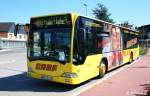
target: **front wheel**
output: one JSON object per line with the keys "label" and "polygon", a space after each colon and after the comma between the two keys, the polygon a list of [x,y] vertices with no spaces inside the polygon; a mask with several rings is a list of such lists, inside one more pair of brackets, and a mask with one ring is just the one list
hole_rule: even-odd
{"label": "front wheel", "polygon": [[99,77],[101,78],[105,76],[103,75],[105,75],[107,70],[106,69],[106,65],[104,61],[103,60],[100,64],[99,69]]}

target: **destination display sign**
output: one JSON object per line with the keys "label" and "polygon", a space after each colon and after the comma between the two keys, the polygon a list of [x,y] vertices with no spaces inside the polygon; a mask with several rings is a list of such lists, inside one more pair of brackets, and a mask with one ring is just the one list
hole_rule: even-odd
{"label": "destination display sign", "polygon": [[65,15],[62,15],[50,16],[35,18],[31,19],[31,27],[34,28],[46,28],[53,27],[54,28],[59,26],[60,27],[71,27],[72,24],[71,19],[71,15],[69,14]]}

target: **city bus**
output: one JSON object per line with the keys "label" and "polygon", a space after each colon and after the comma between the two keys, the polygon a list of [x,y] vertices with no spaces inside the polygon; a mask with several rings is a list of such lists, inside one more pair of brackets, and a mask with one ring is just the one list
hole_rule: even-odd
{"label": "city bus", "polygon": [[116,25],[100,20],[95,19],[80,15],[76,13],[67,13],[63,14],[56,14],[48,15],[44,16],[32,17],[30,23],[30,31],[28,34],[27,59],[28,71],[28,76],[32,78],[47,80],[49,81],[63,83],[73,85],[79,84],[88,80],[92,78],[97,77],[101,78],[109,71],[126,63],[131,62],[139,57],[138,32],[127,28]]}

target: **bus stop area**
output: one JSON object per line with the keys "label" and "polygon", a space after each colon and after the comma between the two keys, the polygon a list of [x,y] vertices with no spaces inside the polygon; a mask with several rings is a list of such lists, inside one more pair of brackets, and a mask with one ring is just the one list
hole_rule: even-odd
{"label": "bus stop area", "polygon": [[150,70],[150,49],[148,53],[148,54],[139,58],[138,60],[129,65],[127,65],[127,67],[121,71],[109,78],[99,84],[95,85],[95,86],[90,88],[79,95],[80,96],[150,96],[150,74],[149,76]]}

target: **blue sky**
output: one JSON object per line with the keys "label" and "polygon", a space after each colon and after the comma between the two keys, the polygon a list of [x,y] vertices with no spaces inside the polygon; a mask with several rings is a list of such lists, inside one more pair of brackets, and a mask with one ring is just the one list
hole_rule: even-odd
{"label": "blue sky", "polygon": [[97,5],[97,3],[101,3],[107,7],[109,9],[109,13],[113,14],[111,16],[111,17],[117,24],[126,21],[128,21],[133,24],[137,26],[143,25],[150,24],[150,0],[1,0],[0,5],[0,22],[8,22],[25,23],[29,23],[30,19],[30,17],[44,15],[56,13],[60,13],[75,12],[85,15],[85,7],[82,5],[85,3],[87,4],[88,10],[88,16],[93,17],[92,12],[91,10],[95,8]]}

